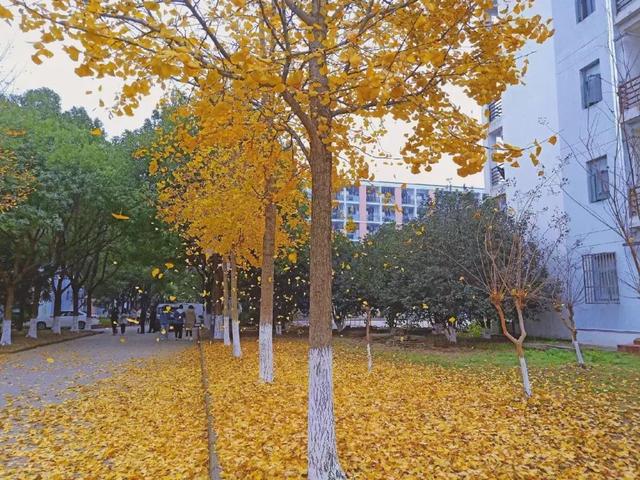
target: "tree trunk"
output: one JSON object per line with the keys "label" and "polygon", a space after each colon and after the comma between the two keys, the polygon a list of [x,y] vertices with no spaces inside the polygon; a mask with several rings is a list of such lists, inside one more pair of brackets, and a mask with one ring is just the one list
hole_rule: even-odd
{"label": "tree trunk", "polygon": [[53,317],[52,332],[55,334],[61,334],[60,319],[61,310],[62,302],[62,293],[63,277],[59,276],[56,280],[54,277],[55,288],[54,289],[54,306]]}
{"label": "tree trunk", "polygon": [[572,343],[574,347],[578,364],[581,368],[586,368],[580,345],[577,339],[577,331],[574,329],[572,332]]}
{"label": "tree trunk", "polygon": [[520,332],[520,335],[516,342],[516,349],[519,360],[524,391],[527,398],[532,397],[532,391],[528,373],[528,369],[524,353],[523,342],[526,337],[526,333],[523,316],[523,305],[516,299],[515,303],[516,311],[518,316]]}
{"label": "tree trunk", "polygon": [[0,346],[11,345],[12,341],[11,335],[12,319],[12,313],[14,301],[15,287],[14,283],[8,282],[5,291],[5,295],[4,316],[2,324],[2,333],[0,339]]}
{"label": "tree trunk", "polygon": [[72,283],[72,304],[73,312],[72,321],[71,332],[79,332],[78,320],[79,304],[79,294],[80,286]]}
{"label": "tree trunk", "polygon": [[371,324],[371,310],[369,307],[367,310],[366,339],[367,343],[368,371],[371,372],[373,367],[373,362],[371,348],[370,328]]}
{"label": "tree trunk", "polygon": [[516,349],[519,361],[522,379],[523,383],[523,387],[526,397],[528,398],[532,396],[532,391],[530,382],[529,378],[528,369],[526,361],[524,354],[524,350],[522,345],[519,341],[516,345]]}
{"label": "tree trunk", "polygon": [[444,332],[445,332],[445,336],[450,344],[456,344],[457,342],[457,332],[455,326],[451,325],[448,321],[445,327]]}
{"label": "tree trunk", "polygon": [[229,295],[229,262],[228,257],[225,257],[223,261],[223,328],[224,345],[227,346],[231,345],[230,334],[230,321],[229,302],[230,304]]}
{"label": "tree trunk", "polygon": [[311,149],[312,191],[312,209],[310,263],[309,373],[308,400],[308,480],[332,480],[345,478],[339,463],[336,440],[333,390],[332,327],[332,271],[331,218],[332,196],[331,188],[332,172],[332,161],[331,154],[321,142],[312,142]]}
{"label": "tree trunk", "polygon": [[36,282],[33,293],[31,311],[31,315],[29,323],[29,329],[25,337],[37,339],[37,325],[39,310],[40,299],[41,295],[41,291],[39,287]]}
{"label": "tree trunk", "polygon": [[259,333],[259,377],[261,381],[268,383],[272,383],[274,378],[273,363],[273,308],[274,286],[274,266],[275,246],[276,224],[276,207],[274,203],[269,202],[265,209],[265,227],[263,239],[263,253],[261,275],[261,287]]}
{"label": "tree trunk", "polygon": [[574,347],[576,355],[578,365],[583,368],[586,367],[581,350],[580,345],[577,339],[577,329],[575,324],[574,311],[573,305],[570,302],[567,306],[568,316],[568,327],[571,333],[572,337],[572,343]]}
{"label": "tree trunk", "polygon": [[231,277],[230,281],[231,283],[230,287],[231,291],[231,311],[233,331],[233,356],[239,359],[242,355],[240,340],[239,318],[238,303],[237,276],[237,269],[235,253],[232,253],[230,257],[231,261]]}
{"label": "tree trunk", "polygon": [[86,310],[87,320],[91,319],[92,313],[92,291],[88,289],[86,296]]}

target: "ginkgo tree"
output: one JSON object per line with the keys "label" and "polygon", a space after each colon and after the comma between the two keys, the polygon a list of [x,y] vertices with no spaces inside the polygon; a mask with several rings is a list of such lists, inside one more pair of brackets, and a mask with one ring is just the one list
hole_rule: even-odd
{"label": "ginkgo tree", "polygon": [[[311,479],[344,478],[338,459],[333,406],[331,327],[331,207],[332,173],[340,160],[366,177],[366,153],[385,130],[386,117],[412,125],[401,154],[416,173],[445,158],[452,158],[462,176],[480,171],[485,161],[486,124],[461,110],[451,93],[457,89],[479,105],[498,99],[508,86],[521,83],[527,62],[518,60],[519,50],[529,41],[544,42],[552,33],[540,15],[527,15],[535,0],[515,0],[497,11],[492,0],[370,0],[364,1],[342,0],[278,0],[156,1],[152,0],[60,1],[3,0],[3,4],[18,7],[4,16],[19,12],[22,29],[41,31],[32,59],[38,63],[53,55],[47,44],[61,41],[70,58],[79,62],[76,73],[82,76],[114,76],[125,80],[115,112],[130,115],[152,86],[179,82],[207,92],[232,92],[239,100],[253,104],[277,128],[289,132],[309,162],[312,179],[312,195],[308,442],[308,475]],[[500,145],[495,152],[508,163],[522,156],[524,146]],[[277,94],[278,104],[260,105],[264,93]]]}
{"label": "ginkgo tree", "polygon": [[[296,144],[261,119],[260,112],[249,106],[220,98],[215,101],[203,94],[177,109],[174,116],[175,126],[160,136],[151,154],[153,159],[149,170],[167,180],[160,180],[161,208],[172,222],[180,225],[204,248],[227,255],[224,265],[224,286],[229,272],[234,284],[228,289],[231,296],[237,296],[237,278],[234,260],[243,249],[249,265],[257,262],[261,263],[260,328],[260,379],[265,382],[273,382],[273,348],[272,343],[274,280],[274,258],[283,248],[291,245],[293,234],[304,226],[297,211],[307,199],[303,191],[305,184],[305,173],[298,158]],[[212,233],[219,239],[236,238],[231,247],[220,240],[215,246],[206,242]],[[233,317],[238,317],[234,310],[237,300],[233,298],[223,317],[227,320],[230,309]],[[223,108],[225,115],[215,115],[215,111]],[[228,330],[225,326],[225,343],[228,343]],[[234,352],[240,348],[236,343],[234,334]],[[230,224],[227,219],[230,215],[236,223]],[[198,229],[209,231],[204,237]],[[226,307],[228,295],[224,293]],[[246,243],[250,248],[239,247]],[[234,332],[238,326],[235,318]]]}

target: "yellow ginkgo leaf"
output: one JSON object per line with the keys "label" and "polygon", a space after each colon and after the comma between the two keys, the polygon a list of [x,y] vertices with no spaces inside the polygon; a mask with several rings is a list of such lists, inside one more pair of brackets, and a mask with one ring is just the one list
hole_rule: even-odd
{"label": "yellow ginkgo leaf", "polygon": [[51,364],[55,362],[55,360],[53,358],[49,357],[46,359],[47,363]]}
{"label": "yellow ginkgo leaf", "polygon": [[291,263],[296,263],[297,261],[297,252],[294,251],[294,252],[289,253],[287,257],[288,259]]}
{"label": "yellow ginkgo leaf", "polygon": [[11,20],[13,17],[13,15],[11,11],[10,11],[6,8],[0,5],[0,19],[4,19]]}
{"label": "yellow ginkgo leaf", "polygon": [[121,213],[112,213],[112,217],[115,219],[120,220],[128,220],[130,217]]}
{"label": "yellow ginkgo leaf", "polygon": [[165,267],[168,269],[172,269],[174,266],[174,264],[170,262],[166,262],[168,263],[165,263]]}
{"label": "yellow ginkgo leaf", "polygon": [[101,129],[100,128],[96,128],[92,130],[91,131],[91,135],[96,136],[101,136],[103,133]]}
{"label": "yellow ginkgo leaf", "polygon": [[156,267],[151,271],[151,274],[153,278],[154,278],[158,277],[160,273],[160,269]]}
{"label": "yellow ginkgo leaf", "polygon": [[176,300],[176,296],[172,295],[170,295],[169,298],[169,300],[173,302],[174,301]]}

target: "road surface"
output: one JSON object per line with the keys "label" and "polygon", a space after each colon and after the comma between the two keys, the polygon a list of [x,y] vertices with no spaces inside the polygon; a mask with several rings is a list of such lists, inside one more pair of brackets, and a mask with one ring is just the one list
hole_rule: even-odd
{"label": "road surface", "polygon": [[130,327],[124,336],[113,336],[110,329],[103,333],[0,357],[0,409],[11,399],[31,405],[43,404],[63,401],[71,395],[68,388],[92,383],[99,379],[108,377],[122,365],[132,359],[141,359],[156,355],[161,356],[174,354],[192,343],[184,339],[176,341],[172,338],[166,341],[158,341],[159,334],[138,334],[135,327]]}

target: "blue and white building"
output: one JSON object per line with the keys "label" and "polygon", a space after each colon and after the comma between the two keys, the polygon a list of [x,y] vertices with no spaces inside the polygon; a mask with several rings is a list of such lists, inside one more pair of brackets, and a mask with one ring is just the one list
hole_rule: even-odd
{"label": "blue and white building", "polygon": [[[424,184],[405,184],[397,182],[369,181],[362,181],[360,185],[346,188],[336,194],[332,216],[333,230],[346,232],[347,236],[354,241],[364,238],[367,234],[376,232],[384,223],[393,223],[401,225],[415,219],[423,213],[429,201],[438,190],[457,191],[474,191],[481,201],[484,195],[484,189],[460,186]],[[349,223],[354,223],[355,228],[346,228]]]}
{"label": "blue and white building", "polygon": [[[525,84],[508,89],[502,98],[485,107],[490,121],[487,149],[502,141],[519,146],[530,145],[533,139],[546,139],[553,135],[558,135],[557,145],[545,144],[541,159],[545,172],[558,172],[565,186],[540,201],[539,223],[547,222],[552,211],[564,213],[569,217],[570,243],[579,242],[585,297],[575,314],[580,342],[610,346],[627,343],[640,336],[640,298],[632,286],[636,273],[630,262],[630,248],[639,248],[640,242],[628,246],[613,229],[609,228],[600,219],[610,218],[610,197],[613,193],[613,185],[624,194],[624,221],[637,232],[636,238],[640,241],[640,222],[637,205],[640,181],[636,140],[640,136],[640,0],[536,0],[533,14],[553,19],[554,36],[542,45],[530,44],[522,56],[530,61]],[[489,194],[503,199],[507,205],[514,205],[515,192],[531,190],[538,181],[537,168],[525,159],[517,169],[495,163],[490,156],[485,171],[485,185]],[[529,334],[542,336],[566,336],[567,332],[561,323],[548,318],[528,323]],[[496,0],[498,10],[506,1]]]}

